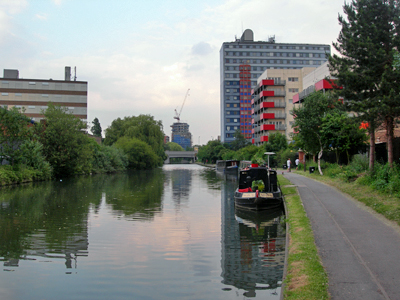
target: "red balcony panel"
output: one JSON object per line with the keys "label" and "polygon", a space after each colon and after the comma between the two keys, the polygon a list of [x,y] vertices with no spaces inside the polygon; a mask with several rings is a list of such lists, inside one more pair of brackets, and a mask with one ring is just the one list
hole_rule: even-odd
{"label": "red balcony panel", "polygon": [[260,119],[275,119],[275,114],[273,113],[264,113],[260,115]]}
{"label": "red balcony panel", "polygon": [[299,101],[299,92],[297,95],[296,93],[293,97],[293,103],[298,103]]}
{"label": "red balcony panel", "polygon": [[270,97],[275,95],[274,91],[263,91],[260,93],[260,97]]}
{"label": "red balcony panel", "polygon": [[251,103],[253,106],[254,103],[254,99],[251,99]]}
{"label": "red balcony panel", "polygon": [[252,124],[254,124],[254,118],[252,118],[251,121]]}
{"label": "red balcony panel", "polygon": [[261,136],[260,139],[261,142],[268,142],[268,136]]}
{"label": "red balcony panel", "polygon": [[335,85],[334,80],[331,85],[331,82],[329,81],[324,79],[322,80],[321,80],[315,84],[315,90],[318,91],[324,89],[330,89],[337,88],[342,89],[342,87],[337,87],[339,86]]}
{"label": "red balcony panel", "polygon": [[273,108],[275,107],[275,103],[273,102],[263,102],[260,104],[260,108]]}
{"label": "red balcony panel", "polygon": [[251,111],[251,114],[254,114],[254,109],[252,107]]}
{"label": "red balcony panel", "polygon": [[253,138],[252,140],[252,144],[256,143],[255,142]]}
{"label": "red balcony panel", "polygon": [[252,134],[254,134],[254,129],[252,129]]}
{"label": "red balcony panel", "polygon": [[261,80],[261,82],[260,86],[273,86],[274,84],[274,80]]}
{"label": "red balcony panel", "polygon": [[263,124],[261,127],[262,130],[275,130],[275,125],[273,124]]}

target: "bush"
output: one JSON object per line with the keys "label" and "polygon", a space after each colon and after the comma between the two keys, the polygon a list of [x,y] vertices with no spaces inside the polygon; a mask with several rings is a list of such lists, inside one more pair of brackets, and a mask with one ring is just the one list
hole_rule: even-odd
{"label": "bush", "polygon": [[43,146],[40,142],[30,140],[23,143],[20,148],[22,154],[22,158],[21,163],[37,171],[35,177],[39,177],[42,180],[51,178],[52,171],[52,167],[51,167],[49,162],[45,158],[43,154]]}
{"label": "bush", "polygon": [[129,168],[134,169],[151,169],[157,167],[160,163],[160,157],[156,155],[156,154],[148,144],[138,139],[134,138],[124,137],[120,137],[114,145],[117,148],[121,149],[127,156],[129,164]]}
{"label": "bush", "polygon": [[128,160],[127,157],[121,149],[116,148],[112,146],[97,145],[97,147],[94,147],[94,153],[92,161],[93,171],[95,173],[108,173],[112,172],[125,170],[128,164]]}
{"label": "bush", "polygon": [[37,180],[47,180],[51,178],[49,172],[45,172],[33,168],[20,165],[17,169],[9,165],[5,166],[0,166],[0,185],[6,185],[32,181]]}
{"label": "bush", "polygon": [[329,177],[334,178],[338,177],[339,176],[344,173],[343,167],[337,164],[332,164],[326,163],[325,165],[324,174]]}
{"label": "bush", "polygon": [[349,165],[355,172],[360,173],[367,171],[368,171],[369,167],[369,161],[367,156],[366,155],[356,154],[358,155],[354,155]]}
{"label": "bush", "polygon": [[277,153],[277,157],[278,167],[279,165],[281,166],[285,164],[286,166],[287,159],[290,158],[291,162],[292,170],[295,165],[295,161],[297,154],[297,152],[288,148],[289,149],[282,150]]}

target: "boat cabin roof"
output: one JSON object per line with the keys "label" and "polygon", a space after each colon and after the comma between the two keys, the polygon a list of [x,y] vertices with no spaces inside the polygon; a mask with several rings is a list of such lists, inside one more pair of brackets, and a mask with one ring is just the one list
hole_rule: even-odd
{"label": "boat cabin roof", "polygon": [[268,168],[266,167],[251,167],[253,168],[243,169],[245,170],[240,170],[239,177],[239,188],[241,189],[251,187],[251,185],[254,180],[263,180],[264,183],[266,187],[268,187],[272,184],[276,185],[277,183],[277,175],[275,170],[270,170],[269,173],[269,178],[268,175]]}

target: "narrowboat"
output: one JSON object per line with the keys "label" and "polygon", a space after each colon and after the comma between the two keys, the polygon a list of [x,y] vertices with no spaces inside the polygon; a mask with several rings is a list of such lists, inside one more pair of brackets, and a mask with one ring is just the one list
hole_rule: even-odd
{"label": "narrowboat", "polygon": [[235,192],[234,198],[236,207],[240,209],[259,210],[271,209],[283,206],[283,196],[278,183],[277,176],[277,172],[267,167],[261,167],[256,164],[254,164],[248,168],[239,171],[239,185]]}
{"label": "narrowboat", "polygon": [[236,175],[238,174],[239,166],[240,161],[236,160],[217,160],[216,165],[216,170],[225,174],[229,174]]}

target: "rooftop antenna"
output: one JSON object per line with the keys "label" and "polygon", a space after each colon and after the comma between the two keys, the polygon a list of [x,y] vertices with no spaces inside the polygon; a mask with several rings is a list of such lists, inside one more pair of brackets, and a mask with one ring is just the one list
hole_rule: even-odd
{"label": "rooftop antenna", "polygon": [[74,80],[75,82],[77,78],[76,73],[76,65],[74,68]]}

